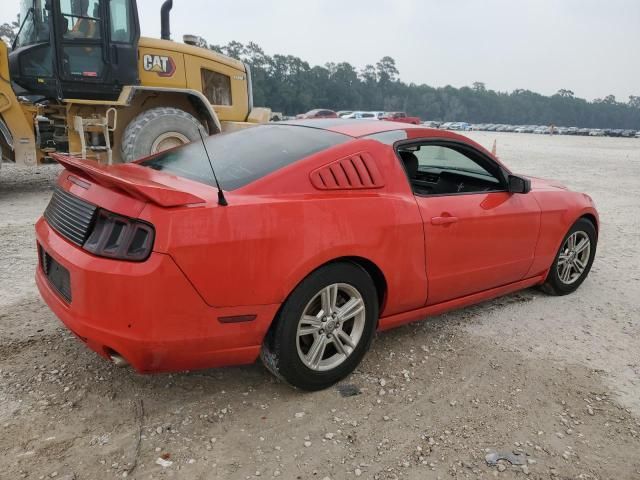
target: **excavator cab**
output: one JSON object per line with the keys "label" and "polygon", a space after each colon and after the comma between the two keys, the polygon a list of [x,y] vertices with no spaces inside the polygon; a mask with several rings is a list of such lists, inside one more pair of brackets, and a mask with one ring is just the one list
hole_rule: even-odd
{"label": "excavator cab", "polygon": [[116,100],[124,85],[134,85],[139,84],[137,62],[140,28],[135,0],[21,0],[20,15],[20,28],[9,59],[12,80],[24,90],[22,94],[64,99]]}

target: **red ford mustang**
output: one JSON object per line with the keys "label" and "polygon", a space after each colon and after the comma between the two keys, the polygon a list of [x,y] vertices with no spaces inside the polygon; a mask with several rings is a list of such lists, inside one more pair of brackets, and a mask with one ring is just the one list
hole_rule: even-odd
{"label": "red ford mustang", "polygon": [[[109,167],[64,156],[56,156],[65,168],[43,217],[36,224],[39,259],[36,281],[43,298],[60,319],[90,348],[119,364],[130,364],[139,372],[174,371],[254,362],[259,355],[273,373],[295,386],[311,390],[325,388],[349,374],[361,362],[375,332],[535,285],[554,295],[570,294],[584,281],[595,257],[599,218],[589,195],[572,192],[555,182],[517,176],[479,145],[454,133],[389,122],[322,120],[265,125],[219,135],[130,164]],[[208,155],[224,192],[217,191]]]}

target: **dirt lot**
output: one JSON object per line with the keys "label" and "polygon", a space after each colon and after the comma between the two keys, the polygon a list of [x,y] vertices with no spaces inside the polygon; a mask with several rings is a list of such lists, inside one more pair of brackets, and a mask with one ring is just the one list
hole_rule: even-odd
{"label": "dirt lot", "polygon": [[[229,478],[341,479],[345,478],[404,479],[530,478],[559,479],[640,479],[640,222],[640,140],[475,133],[471,135],[488,147],[497,138],[499,156],[517,172],[560,179],[571,187],[591,193],[601,211],[602,229],[598,254],[590,277],[575,295],[553,299],[533,289],[379,335],[361,367],[338,388],[306,395],[277,382],[259,365],[172,375],[141,376],[116,368],[94,355],[65,331],[40,300],[32,279],[35,262],[33,223],[48,201],[58,167],[23,172],[7,166],[0,171],[0,448],[0,477],[41,479],[178,478],[196,479]],[[523,452],[526,464],[489,466],[484,459],[488,451]]]}

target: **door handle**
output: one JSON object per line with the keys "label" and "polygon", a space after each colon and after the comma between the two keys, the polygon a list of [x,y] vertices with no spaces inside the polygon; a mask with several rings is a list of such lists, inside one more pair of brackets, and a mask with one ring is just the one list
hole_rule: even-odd
{"label": "door handle", "polygon": [[431,220],[432,225],[446,225],[456,223],[458,220],[458,218],[453,216],[439,216],[437,217],[433,217]]}

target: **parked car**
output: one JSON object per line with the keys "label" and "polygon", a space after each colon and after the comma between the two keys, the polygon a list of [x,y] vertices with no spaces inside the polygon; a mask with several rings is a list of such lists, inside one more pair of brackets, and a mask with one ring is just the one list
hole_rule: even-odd
{"label": "parked car", "polygon": [[625,130],[621,132],[621,136],[625,138],[631,138],[635,136],[636,132],[637,131],[631,130]]}
{"label": "parked car", "polygon": [[380,116],[380,112],[370,112],[358,111],[356,112],[352,112],[351,114],[341,117],[345,119],[368,120],[378,120]]}
{"label": "parked car", "polygon": [[[517,175],[482,147],[462,135],[396,123],[340,120],[314,120],[267,124],[212,137],[132,163],[108,166],[63,155],[52,155],[64,167],[48,207],[35,226],[39,261],[35,280],[45,302],[75,335],[100,355],[141,372],[174,371],[252,363],[260,356],[268,369],[294,386],[311,391],[327,387],[353,372],[369,348],[375,332],[537,285],[549,294],[562,295],[575,291],[587,277],[595,256],[598,237],[598,214],[589,196],[571,191],[556,182]],[[82,356],[67,361],[83,362]]]}
{"label": "parked car", "polygon": [[322,119],[339,118],[336,112],[331,110],[323,109],[315,109],[310,111],[303,114],[300,114],[295,117],[298,119]]}
{"label": "parked car", "polygon": [[439,128],[442,123],[443,122],[433,121],[427,121],[423,122],[423,125],[428,128],[432,128],[436,129]]}
{"label": "parked car", "polygon": [[343,118],[353,113],[353,111],[349,111],[343,110],[336,112],[336,113],[339,118]]}
{"label": "parked car", "polygon": [[640,138],[640,130],[636,132],[635,136],[636,138]]}
{"label": "parked car", "polygon": [[278,122],[284,120],[285,117],[283,113],[281,112],[271,112],[270,119],[271,122]]}
{"label": "parked car", "polygon": [[391,121],[404,123],[418,125],[422,122],[419,117],[413,117],[407,116],[406,112],[384,112],[386,113],[379,118],[382,120]]}
{"label": "parked car", "polygon": [[588,134],[590,136],[605,136],[605,134],[604,130],[600,129],[591,129]]}

